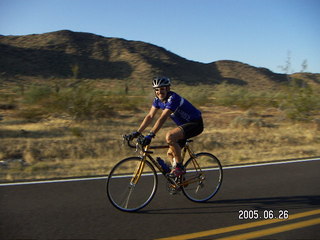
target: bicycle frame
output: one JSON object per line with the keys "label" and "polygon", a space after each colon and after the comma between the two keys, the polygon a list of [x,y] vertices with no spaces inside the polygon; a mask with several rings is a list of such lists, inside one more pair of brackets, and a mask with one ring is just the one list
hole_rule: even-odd
{"label": "bicycle frame", "polygon": [[[165,172],[157,161],[152,157],[153,151],[148,150],[151,149],[165,149],[170,147],[168,145],[158,146],[152,146],[148,145],[141,149],[141,160],[134,172],[131,181],[130,181],[132,185],[136,185],[138,182],[140,178],[144,168],[145,164],[145,162],[148,158],[153,164],[164,176],[169,181],[173,184],[175,188],[180,188],[181,186],[185,186],[198,180],[199,177],[195,177],[187,180],[183,180],[178,182],[173,179],[172,178],[167,176],[166,172]],[[202,171],[200,166],[199,165],[196,160],[196,156],[192,150],[189,145],[190,144],[188,143],[193,141],[188,139],[185,145],[182,149],[182,161],[183,163],[187,152],[188,152],[189,156],[193,159],[192,163],[193,163],[195,170],[195,171],[200,172],[200,176],[202,175]],[[133,147],[133,145],[132,145],[128,142],[129,147]]]}
{"label": "bicycle frame", "polygon": [[129,147],[136,149],[138,156],[129,157],[122,160],[113,167],[107,179],[106,189],[107,195],[110,201],[117,209],[128,212],[134,212],[144,207],[150,203],[156,192],[159,183],[158,176],[161,172],[166,181],[166,188],[170,194],[175,194],[181,192],[190,200],[194,202],[205,202],[212,198],[218,191],[222,182],[222,167],[219,160],[215,156],[210,153],[204,152],[194,153],[189,143],[193,140],[187,140],[181,151],[182,162],[185,169],[186,173],[178,177],[170,173],[167,168],[162,168],[162,163],[158,163],[158,159],[153,156],[153,149],[168,149],[169,145],[157,146],[143,146],[143,136],[138,137],[136,146],[132,141],[132,136],[123,136]]}

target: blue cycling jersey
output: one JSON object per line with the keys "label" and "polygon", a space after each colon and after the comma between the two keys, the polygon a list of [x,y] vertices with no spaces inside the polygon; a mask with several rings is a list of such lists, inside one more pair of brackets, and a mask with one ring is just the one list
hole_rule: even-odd
{"label": "blue cycling jersey", "polygon": [[163,109],[161,110],[167,109],[171,110],[173,112],[170,116],[173,121],[179,126],[184,124],[187,123],[199,120],[201,117],[201,112],[196,108],[188,101],[177,94],[177,93],[170,91],[168,93],[168,98],[166,102],[162,102],[159,98],[156,97],[153,102],[152,106],[153,106],[158,109]]}

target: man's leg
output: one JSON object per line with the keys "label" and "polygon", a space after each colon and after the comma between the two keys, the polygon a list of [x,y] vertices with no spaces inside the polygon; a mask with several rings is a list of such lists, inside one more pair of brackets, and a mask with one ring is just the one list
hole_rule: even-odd
{"label": "man's leg", "polygon": [[175,128],[173,129],[167,133],[166,138],[167,143],[169,144],[169,148],[168,155],[169,155],[175,158],[175,160],[177,163],[181,163],[182,161],[181,152],[181,148],[179,144],[178,143],[179,140],[184,139],[184,131],[180,128]]}
{"label": "man's leg", "polygon": [[171,149],[169,148],[167,152],[168,159],[171,161],[172,167],[174,162],[174,158],[175,158]]}

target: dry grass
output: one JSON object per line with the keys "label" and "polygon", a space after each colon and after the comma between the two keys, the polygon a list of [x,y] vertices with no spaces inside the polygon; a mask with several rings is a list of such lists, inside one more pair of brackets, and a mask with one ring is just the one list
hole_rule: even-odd
{"label": "dry grass", "polygon": [[[107,118],[85,120],[80,122],[67,115],[58,115],[52,114],[43,116],[35,122],[20,117],[16,114],[19,109],[3,110],[0,113],[4,118],[0,122],[0,160],[2,164],[0,168],[0,181],[14,181],[24,179],[36,179],[100,175],[106,175],[112,166],[124,157],[138,154],[122,144],[121,135],[135,130],[142,120],[152,98],[151,94],[146,98],[149,103],[144,103],[132,112],[124,107],[117,109],[117,113]],[[196,138],[193,147],[196,152],[203,151],[211,152],[219,158],[224,166],[234,164],[269,161],[282,159],[320,156],[320,130],[318,121],[294,122],[286,118],[284,112],[274,107],[265,107],[259,106],[246,111],[236,106],[218,106],[212,104],[208,88],[203,88],[204,90],[197,95],[193,102],[202,109],[205,125],[205,130],[200,136]],[[166,130],[174,126],[171,122],[167,122],[153,143],[163,143]],[[138,95],[140,89],[136,88],[128,99],[135,99],[134,95]],[[161,150],[155,154],[165,158],[165,152]],[[189,91],[189,95],[191,99],[193,93]],[[183,87],[182,91],[188,87]]]}
{"label": "dry grass", "polygon": [[[121,134],[132,132],[143,118],[143,113],[133,115],[128,112],[123,112],[119,117],[102,121],[89,121],[77,123],[70,119],[50,119],[37,123],[25,123],[13,120],[7,120],[2,123],[0,130],[2,144],[0,157],[4,159],[24,159],[29,166],[22,166],[17,163],[9,163],[7,168],[2,167],[0,171],[2,181],[11,181],[21,179],[34,179],[77,176],[105,175],[115,163],[125,157],[137,154],[132,150],[122,145]],[[272,127],[256,126],[255,125],[242,127],[232,125],[233,119],[237,116],[247,116],[244,111],[217,107],[211,112],[209,108],[203,109],[206,128],[203,134],[197,138],[193,145],[195,151],[208,151],[216,155],[221,161],[223,165],[254,162],[258,162],[291,158],[296,158],[320,155],[320,136],[315,123],[293,124],[289,122],[281,122]],[[160,133],[154,144],[163,142],[165,132],[172,126],[169,122]],[[159,150],[158,155],[165,157],[165,153]],[[265,119],[264,121],[274,121],[274,119]]]}

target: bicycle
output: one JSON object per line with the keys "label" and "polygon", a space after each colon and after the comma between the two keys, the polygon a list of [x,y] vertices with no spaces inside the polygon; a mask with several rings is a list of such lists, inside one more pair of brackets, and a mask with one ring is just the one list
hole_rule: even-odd
{"label": "bicycle", "polygon": [[107,195],[113,206],[122,211],[131,212],[137,211],[143,208],[151,202],[156,192],[158,185],[158,175],[155,168],[159,170],[159,175],[163,175],[167,181],[167,189],[169,193],[174,194],[181,191],[188,199],[194,202],[205,202],[212,198],[219,190],[222,183],[223,175],[222,167],[218,158],[211,154],[206,152],[194,153],[191,148],[190,144],[194,140],[187,139],[185,145],[182,149],[182,155],[183,163],[187,152],[190,158],[183,164],[187,173],[177,178],[172,177],[152,156],[154,152],[150,149],[164,149],[169,147],[168,145],[160,146],[142,146],[139,142],[139,137],[135,146],[126,134],[123,138],[131,148],[136,148],[136,151],[140,150],[140,156],[134,157],[129,157],[122,160],[115,165],[110,172],[107,179],[106,188]]}

